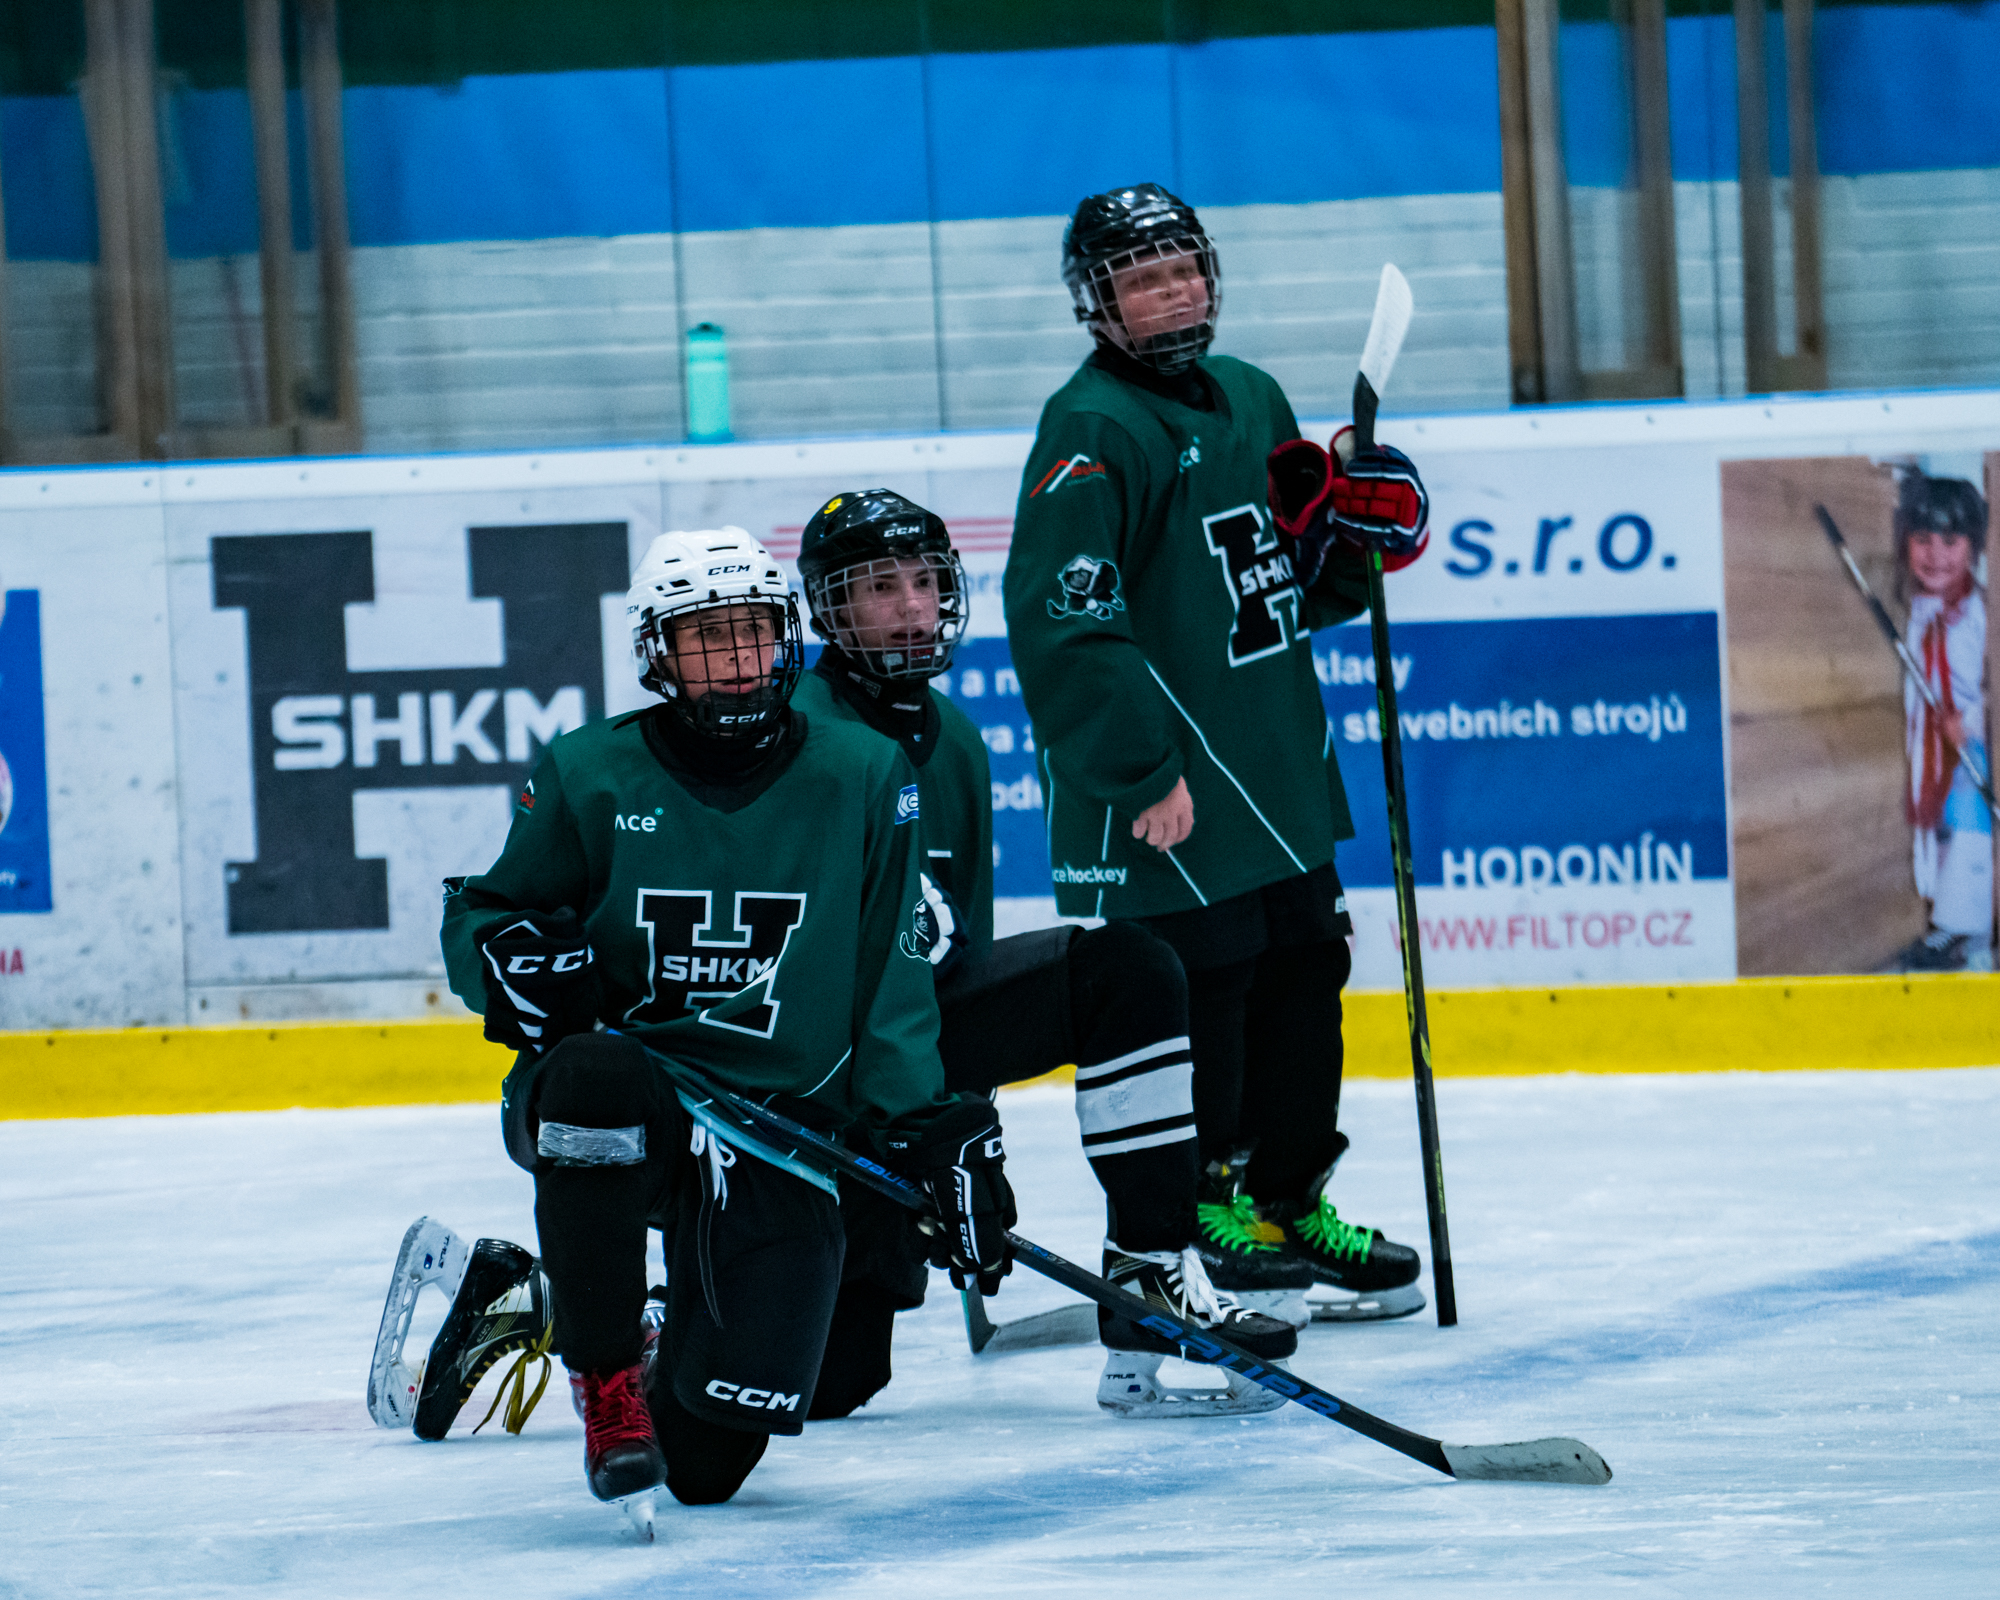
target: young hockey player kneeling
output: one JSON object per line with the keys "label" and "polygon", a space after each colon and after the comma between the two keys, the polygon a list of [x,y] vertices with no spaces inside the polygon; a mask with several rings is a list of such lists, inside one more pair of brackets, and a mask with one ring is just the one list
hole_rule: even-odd
{"label": "young hockey player kneeling", "polygon": [[[1132,922],[1085,931],[1070,925],[994,940],[991,778],[986,747],[972,720],[929,684],[947,669],[966,622],[966,580],[941,518],[888,489],[835,495],[807,522],[798,559],[814,629],[828,644],[797,698],[814,723],[864,724],[897,743],[917,771],[930,919],[928,953],[942,1017],[940,1047],[947,1087],[973,1095],[1075,1063],[1076,1108],[1085,1154],[1108,1199],[1104,1273],[1111,1282],[1199,1321],[1269,1362],[1292,1355],[1298,1337],[1292,1324],[1247,1308],[1218,1287],[1265,1305],[1289,1301],[1302,1324],[1311,1273],[1276,1255],[1216,1251],[1202,1238],[1196,1217],[1197,1151],[1184,974],[1169,945]],[[814,1417],[846,1416],[889,1382],[894,1313],[921,1303],[927,1278],[905,1212],[863,1190],[842,1195],[849,1252]],[[1143,1417],[1221,1415],[1271,1410],[1282,1398],[1246,1380],[1182,1390],[1159,1383],[1158,1367],[1178,1347],[1125,1317],[1098,1312],[1099,1336],[1109,1352],[1097,1399],[1114,1414]]]}
{"label": "young hockey player kneeling", "polygon": [[[586,1425],[586,1476],[598,1499],[624,1501],[648,1533],[655,1486],[690,1504],[729,1500],[777,1434],[797,1435],[811,1408],[843,1268],[844,1236],[832,1180],[719,1129],[697,1097],[683,1095],[648,1050],[827,1129],[856,1128],[886,1162],[927,1184],[944,1222],[933,1244],[940,1264],[993,1286],[1009,1266],[1003,1232],[1015,1219],[992,1105],[945,1092],[937,1052],[938,1015],[926,952],[912,935],[923,910],[916,776],[895,746],[840,718],[806,717],[789,706],[803,663],[797,608],[770,554],[739,529],[661,535],[636,572],[626,607],[642,681],[666,703],[557,739],[521,795],[505,847],[489,872],[448,885],[442,939],[453,990],[486,1020],[486,1036],[521,1051],[501,1093],[506,1149],[535,1179],[537,1228],[553,1306],[554,1346],[573,1375]],[[651,1374],[641,1368],[648,1226],[664,1232],[669,1288]]]}

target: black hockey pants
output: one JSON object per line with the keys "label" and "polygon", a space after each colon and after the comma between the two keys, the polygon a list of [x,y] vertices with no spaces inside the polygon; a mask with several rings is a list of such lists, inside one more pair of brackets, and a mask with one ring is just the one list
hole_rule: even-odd
{"label": "black hockey pants", "polygon": [[762,1454],[769,1434],[799,1434],[812,1402],[840,1278],[844,1246],[835,1198],[803,1179],[717,1141],[683,1110],[665,1077],[635,1040],[597,1033],[564,1039],[543,1058],[518,1064],[503,1090],[503,1122],[509,1153],[535,1175],[540,1256],[551,1283],[556,1348],[571,1371],[605,1373],[630,1367],[641,1357],[648,1225],[662,1229],[668,1270],[667,1314],[648,1395],[674,1495],[691,1504],[729,1499]]}
{"label": "black hockey pants", "polygon": [[[961,963],[939,989],[942,1058],[949,1089],[983,1094],[1071,1063],[1077,1065],[1077,1112],[1086,1156],[1107,1197],[1107,1235],[1128,1250],[1178,1250],[1194,1239],[1197,1162],[1190,1080],[1186,985],[1174,952],[1135,923],[1114,923],[1089,932],[1066,926],[996,941],[988,958]],[[921,1303],[927,1282],[924,1252],[908,1212],[850,1184],[841,1193],[849,1252],[813,1417],[845,1416],[889,1382],[893,1314]]]}
{"label": "black hockey pants", "polygon": [[1222,1159],[1246,1145],[1255,1145],[1243,1186],[1258,1201],[1300,1199],[1339,1154],[1337,1126],[1344,1057],[1341,992],[1352,969],[1344,891],[1331,866],[1198,910],[1147,920],[1146,925],[1174,948],[1187,972],[1196,1111],[1202,1162]]}

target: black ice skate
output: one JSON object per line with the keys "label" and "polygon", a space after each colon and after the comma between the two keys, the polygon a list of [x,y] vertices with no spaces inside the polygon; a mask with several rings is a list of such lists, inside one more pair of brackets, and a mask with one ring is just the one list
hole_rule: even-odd
{"label": "black ice skate", "polygon": [[1259,1216],[1253,1203],[1241,1190],[1242,1173],[1248,1150],[1208,1163],[1197,1184],[1198,1249],[1213,1286],[1246,1307],[1303,1329],[1311,1318],[1305,1295],[1316,1281],[1310,1268],[1285,1252],[1283,1230]]}
{"label": "black ice skate", "polygon": [[645,1396],[640,1366],[636,1364],[609,1375],[584,1374],[579,1385],[584,1413],[587,1481],[595,1498],[619,1505],[643,1540],[653,1539],[654,1494],[665,1483],[665,1465]]}
{"label": "black ice skate", "polygon": [[[413,1430],[422,1440],[441,1441],[487,1371],[504,1356],[519,1352],[520,1358],[480,1427],[512,1389],[504,1426],[517,1435],[550,1380],[549,1351],[553,1333],[546,1279],[530,1252],[505,1240],[480,1239],[473,1248],[450,1309],[431,1346],[417,1393]],[[526,1368],[539,1359],[542,1373],[532,1395],[526,1395]]]}
{"label": "black ice skate", "polygon": [[[1160,1383],[1159,1368],[1165,1358],[1182,1353],[1177,1341],[1100,1307],[1099,1334],[1109,1353],[1097,1390],[1100,1407],[1125,1417],[1186,1417],[1245,1415],[1272,1410],[1285,1403],[1283,1397],[1230,1370],[1222,1369],[1228,1387],[1178,1388]],[[1297,1332],[1290,1324],[1248,1309],[1213,1289],[1198,1251],[1127,1253],[1106,1242],[1103,1272],[1108,1282],[1200,1324],[1264,1361],[1277,1365],[1297,1350]]]}
{"label": "black ice skate", "polygon": [[1991,972],[1994,968],[1991,945],[1975,944],[1970,935],[1933,928],[1899,951],[1889,967],[1890,971],[1911,973]]}
{"label": "black ice skate", "polygon": [[[1316,1321],[1374,1321],[1407,1316],[1423,1308],[1426,1300],[1416,1283],[1421,1263],[1416,1251],[1387,1239],[1379,1230],[1355,1226],[1341,1219],[1323,1191],[1334,1170],[1331,1164],[1309,1188],[1310,1201],[1275,1201],[1259,1207],[1262,1217],[1282,1230],[1286,1253],[1310,1268],[1317,1283],[1337,1291],[1333,1299],[1314,1298],[1310,1304]],[[1345,1136],[1339,1136],[1335,1162],[1348,1145]]]}

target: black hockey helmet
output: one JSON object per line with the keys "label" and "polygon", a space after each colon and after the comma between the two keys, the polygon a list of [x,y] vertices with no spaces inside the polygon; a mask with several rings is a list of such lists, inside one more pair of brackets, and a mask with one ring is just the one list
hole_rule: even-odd
{"label": "black hockey helmet", "polygon": [[[967,622],[966,580],[942,518],[885,487],[835,495],[816,512],[804,528],[798,561],[814,632],[837,646],[871,674],[884,679],[929,679],[946,669]],[[877,586],[907,582],[936,593],[936,626],[912,630],[905,616],[873,621],[860,615],[867,594]]]}
{"label": "black hockey helmet", "polygon": [[[1215,251],[1193,208],[1158,184],[1144,183],[1090,196],[1079,203],[1066,228],[1062,248],[1062,276],[1073,297],[1077,319],[1100,330],[1137,359],[1165,373],[1181,372],[1205,354],[1213,339],[1220,298],[1219,265]],[[1190,256],[1197,262],[1207,284],[1208,304],[1205,316],[1155,333],[1125,328],[1113,288],[1113,274],[1146,261]],[[1124,338],[1109,333],[1114,326]]]}
{"label": "black hockey helmet", "polygon": [[1933,477],[1917,469],[1902,472],[1893,523],[1898,560],[1904,556],[1908,537],[1917,531],[1963,536],[1971,543],[1975,556],[1984,552],[1987,532],[1987,503],[1969,480]]}

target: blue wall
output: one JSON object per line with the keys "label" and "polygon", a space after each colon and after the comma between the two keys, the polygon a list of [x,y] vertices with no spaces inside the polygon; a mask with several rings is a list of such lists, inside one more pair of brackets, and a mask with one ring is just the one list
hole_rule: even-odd
{"label": "blue wall", "polygon": [[[472,78],[450,88],[353,88],[345,102],[352,238],[360,245],[907,222],[1065,213],[1082,194],[1141,177],[1168,182],[1205,206],[1497,190],[1500,174],[1494,34],[1461,28],[1053,51]],[[1833,9],[1820,12],[1817,51],[1821,168],[1829,174],[2000,166],[2000,2]],[[8,253],[15,259],[91,259],[96,247],[87,150],[74,98],[12,98],[0,106]],[[239,92],[183,91],[172,99],[167,170],[169,248],[181,258],[255,250],[257,229],[247,104]],[[1731,178],[1735,167],[1733,36],[1728,18],[1680,18],[1669,23],[1675,172],[1684,179]],[[1621,163],[1607,131],[1619,117],[1608,28],[1565,28],[1567,119],[1574,182],[1616,183]],[[1782,97],[1774,100],[1774,150],[1783,169]],[[303,173],[294,170],[301,243],[306,229]]]}

